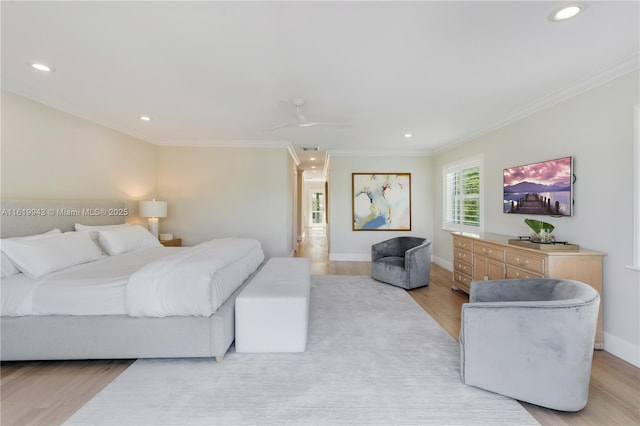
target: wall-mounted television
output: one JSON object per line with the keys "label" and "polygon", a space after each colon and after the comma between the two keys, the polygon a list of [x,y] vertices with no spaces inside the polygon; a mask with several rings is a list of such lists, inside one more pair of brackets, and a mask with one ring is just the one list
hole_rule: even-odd
{"label": "wall-mounted television", "polygon": [[503,213],[535,215],[572,216],[573,212],[573,158],[569,156],[561,158],[503,169]]}

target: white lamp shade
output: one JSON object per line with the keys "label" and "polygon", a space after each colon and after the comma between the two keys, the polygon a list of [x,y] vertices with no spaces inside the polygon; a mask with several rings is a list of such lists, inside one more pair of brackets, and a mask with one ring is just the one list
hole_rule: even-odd
{"label": "white lamp shade", "polygon": [[153,217],[158,218],[163,217],[167,217],[167,203],[163,201],[158,201],[155,200],[151,201],[140,201],[139,210],[139,215],[142,217]]}

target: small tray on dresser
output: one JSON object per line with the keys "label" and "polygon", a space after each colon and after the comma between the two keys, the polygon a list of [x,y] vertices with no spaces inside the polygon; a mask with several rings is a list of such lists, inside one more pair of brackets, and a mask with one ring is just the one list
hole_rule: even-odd
{"label": "small tray on dresser", "polygon": [[533,249],[544,251],[561,251],[559,250],[577,251],[580,249],[578,244],[570,244],[565,242],[545,243],[538,243],[523,239],[509,239],[508,242],[509,244],[523,247]]}

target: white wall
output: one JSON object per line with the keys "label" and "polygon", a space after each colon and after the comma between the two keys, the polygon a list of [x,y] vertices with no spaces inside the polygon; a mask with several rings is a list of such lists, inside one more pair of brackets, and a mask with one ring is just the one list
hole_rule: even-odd
{"label": "white wall", "polygon": [[[397,236],[419,236],[433,238],[433,187],[432,159],[428,157],[412,156],[401,157],[387,156],[362,156],[342,155],[334,153],[331,157],[329,184],[329,222],[331,227],[329,236],[330,260],[370,260],[370,249],[372,244]],[[404,172],[411,173],[411,191],[412,231],[352,231],[352,172],[371,173],[376,172],[381,173]]]}
{"label": "white wall", "polygon": [[289,256],[295,247],[296,193],[297,169],[286,147],[272,148],[227,148],[199,147],[195,148],[159,147],[6,91],[2,91],[1,188],[3,198],[112,199],[124,200],[131,213],[130,221],[145,222],[137,216],[138,200],[156,198],[168,201],[169,217],[160,220],[160,230],[183,238],[183,244],[190,245],[221,236],[246,236],[260,239],[267,256]]}
{"label": "white wall", "polygon": [[579,244],[582,248],[605,252],[604,265],[603,315],[606,350],[640,367],[640,274],[624,267],[633,263],[633,178],[634,105],[639,103],[639,72],[633,72],[522,120],[438,155],[434,159],[434,193],[435,197],[434,222],[435,233],[434,254],[443,264],[450,264],[452,257],[452,247],[450,234],[442,230],[442,165],[457,159],[480,153],[484,154],[485,231],[515,236],[528,234],[528,229],[523,221],[526,215],[502,214],[502,170],[508,167],[570,155],[574,157],[577,180],[574,187],[575,213],[574,217],[554,218],[548,217],[544,220],[554,224],[556,239]]}
{"label": "white wall", "polygon": [[[1,190],[3,198],[116,199],[123,200],[140,199],[155,195],[157,169],[156,146],[116,131],[46,106],[9,92],[2,90],[1,168]],[[137,213],[137,201],[130,204]]]}
{"label": "white wall", "polygon": [[158,197],[168,202],[168,217],[160,221],[160,232],[169,232],[183,239],[183,245],[193,245],[213,238],[228,237],[252,237],[261,241],[266,256],[289,256],[293,249],[294,232],[293,223],[294,215],[295,167],[286,148],[231,148],[209,147],[172,147],[164,146],[158,148]]}

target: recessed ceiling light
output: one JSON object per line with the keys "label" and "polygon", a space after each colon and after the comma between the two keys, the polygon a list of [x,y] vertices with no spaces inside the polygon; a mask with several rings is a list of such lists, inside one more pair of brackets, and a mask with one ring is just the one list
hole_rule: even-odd
{"label": "recessed ceiling light", "polygon": [[314,161],[317,159],[315,157],[311,157],[310,160],[310,161]]}
{"label": "recessed ceiling light", "polygon": [[311,169],[315,169],[317,167],[315,166],[311,166]]}
{"label": "recessed ceiling light", "polygon": [[51,71],[51,67],[48,66],[44,64],[38,63],[32,63],[31,66],[33,68],[40,71],[49,72]]}
{"label": "recessed ceiling light", "polygon": [[403,135],[405,136],[403,137],[407,138],[411,138],[413,135],[409,133],[407,133]]}
{"label": "recessed ceiling light", "polygon": [[548,16],[548,19],[553,22],[557,22],[566,20],[574,17],[584,10],[584,6],[580,5],[569,5],[571,6],[566,6],[560,9],[555,11]]}
{"label": "recessed ceiling light", "polygon": [[147,121],[151,121],[151,117],[147,116],[140,116],[140,118],[139,116],[140,120]]}

